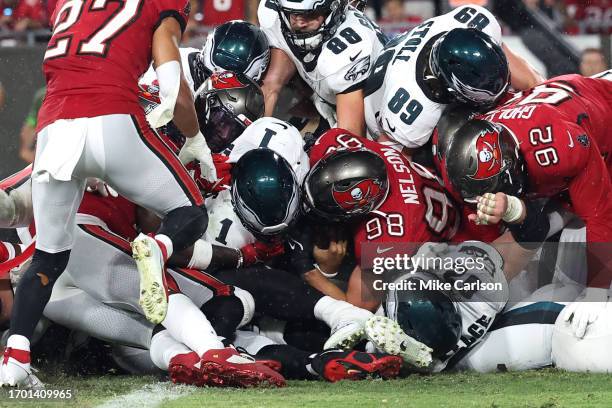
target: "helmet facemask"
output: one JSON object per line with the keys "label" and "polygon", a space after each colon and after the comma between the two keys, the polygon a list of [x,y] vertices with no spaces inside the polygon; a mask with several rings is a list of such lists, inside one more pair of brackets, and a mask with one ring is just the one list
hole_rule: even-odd
{"label": "helmet facemask", "polygon": [[[252,122],[242,114],[237,115],[230,111],[221,101],[217,93],[206,93],[196,99],[196,108],[200,107],[197,111],[202,133],[205,137],[209,147],[213,153],[218,153],[223,150],[244,132],[247,126]],[[231,97],[227,91],[220,91],[225,93],[227,97]],[[199,113],[204,111],[204,116]]]}
{"label": "helmet facemask", "polygon": [[[282,32],[288,43],[304,51],[312,51],[319,48],[334,35],[338,27],[345,20],[345,11],[347,7],[347,0],[324,0],[321,2],[316,2],[311,10],[297,9],[282,6],[283,2],[279,0],[278,7],[278,12],[280,17]],[[296,32],[291,28],[290,15],[306,15],[311,18],[318,16],[323,16],[326,18],[318,29],[308,32]]]}

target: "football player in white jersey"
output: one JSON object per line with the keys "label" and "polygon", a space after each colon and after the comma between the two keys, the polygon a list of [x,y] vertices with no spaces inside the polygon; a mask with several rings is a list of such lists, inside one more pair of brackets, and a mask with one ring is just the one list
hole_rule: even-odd
{"label": "football player in white jersey", "polygon": [[375,62],[365,89],[365,116],[369,136],[381,142],[407,148],[406,154],[428,142],[445,106],[453,102],[467,103],[476,107],[491,105],[502,96],[510,83],[514,89],[522,90],[535,85],[543,80],[525,60],[515,54],[502,42],[500,25],[495,18],[487,9],[473,5],[467,5],[456,9],[446,14],[429,19],[412,30],[390,41]]}
{"label": "football player in white jersey", "polygon": [[[459,353],[463,353],[480,341],[492,324],[495,317],[505,307],[509,295],[507,282],[503,270],[503,260],[500,254],[491,246],[478,241],[466,241],[456,246],[434,243],[424,244],[412,259],[427,267],[419,267],[398,277],[392,281],[396,286],[387,293],[387,299],[384,305],[386,314],[392,321],[378,315],[368,322],[366,330],[369,338],[377,348],[393,354],[402,354],[401,343],[418,341],[432,348],[433,361],[426,370],[435,372],[443,370],[451,358]],[[451,261],[454,267],[447,267]]]}
{"label": "football player in white jersey", "polygon": [[304,0],[300,1],[280,0],[267,0],[259,2],[258,17],[260,24],[272,47],[270,66],[265,76],[262,88],[266,99],[266,115],[272,115],[281,89],[298,72],[300,76],[313,91],[313,101],[321,116],[326,119],[331,127],[337,126],[351,130],[358,134],[363,134],[365,129],[363,103],[364,93],[363,89],[365,81],[369,75],[375,59],[384,46],[386,38],[375,24],[361,12],[350,6],[346,0]]}

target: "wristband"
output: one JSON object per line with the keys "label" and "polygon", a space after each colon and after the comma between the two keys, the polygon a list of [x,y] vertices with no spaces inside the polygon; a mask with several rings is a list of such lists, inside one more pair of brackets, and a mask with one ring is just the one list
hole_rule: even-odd
{"label": "wristband", "polygon": [[315,269],[319,271],[324,277],[328,278],[332,278],[336,276],[337,276],[338,272],[331,274],[329,274],[323,271],[317,263],[314,263],[314,265]]}
{"label": "wristband", "polygon": [[237,250],[238,254],[238,259],[236,267],[236,269],[241,269],[244,263],[244,256],[241,250]]}
{"label": "wristband", "polygon": [[523,210],[523,206],[520,199],[516,197],[511,195],[507,195],[508,201],[508,205],[506,210],[502,217],[502,220],[508,223],[513,223],[521,218]]}

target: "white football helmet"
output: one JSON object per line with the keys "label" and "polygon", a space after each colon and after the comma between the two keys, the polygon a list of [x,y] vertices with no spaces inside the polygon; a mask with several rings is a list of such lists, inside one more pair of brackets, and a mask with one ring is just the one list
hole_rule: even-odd
{"label": "white football helmet", "polygon": [[[271,0],[276,2],[277,10],[280,16],[282,32],[287,42],[305,51],[313,50],[319,48],[322,44],[333,36],[338,28],[345,18],[348,5],[348,0]],[[292,14],[324,15],[325,19],[322,24],[317,30],[310,32],[295,32],[291,29],[290,18],[288,18]]]}

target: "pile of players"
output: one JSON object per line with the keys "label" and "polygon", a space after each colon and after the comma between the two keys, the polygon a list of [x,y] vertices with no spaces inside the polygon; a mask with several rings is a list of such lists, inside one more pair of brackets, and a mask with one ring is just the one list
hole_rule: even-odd
{"label": "pile of players", "polygon": [[[204,386],[283,386],[286,379],[362,379],[368,377],[393,378],[404,372],[434,372],[456,368],[483,370],[536,368],[552,365],[575,370],[608,371],[612,368],[609,293],[611,274],[606,252],[612,229],[608,117],[612,111],[610,72],[593,79],[572,75],[545,80],[502,42],[500,24],[488,10],[470,4],[429,20],[396,38],[387,39],[369,18],[343,0],[261,1],[258,12],[260,28],[239,20],[225,23],[211,32],[202,49],[177,48],[188,10],[183,0],[129,1],[112,7],[98,1],[84,12],[78,2],[62,2],[54,14],[55,27],[43,64],[49,90],[40,113],[36,164],[1,182],[0,227],[17,228],[21,242],[0,244],[0,278],[10,270],[10,283],[0,287],[2,324],[9,326],[0,371],[1,385],[39,386],[30,366],[30,339],[42,336],[49,321],[112,344],[115,359],[131,372],[167,371],[173,382]],[[522,273],[542,243],[572,217],[584,223],[588,276],[581,282],[555,281],[516,303],[509,303],[509,282]],[[373,251],[391,256],[400,249],[412,257],[480,260],[485,269],[449,270],[440,267],[386,271],[387,283],[442,281],[497,284],[502,290],[377,290],[369,264]]]}

